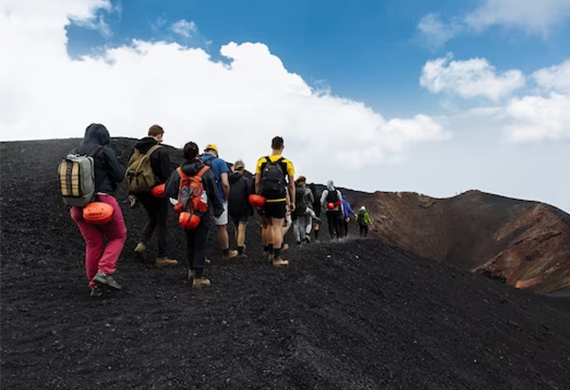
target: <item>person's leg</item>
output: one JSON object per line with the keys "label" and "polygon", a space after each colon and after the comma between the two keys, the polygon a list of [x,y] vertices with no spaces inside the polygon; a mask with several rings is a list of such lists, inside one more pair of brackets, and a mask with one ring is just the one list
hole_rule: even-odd
{"label": "person's leg", "polygon": [[237,226],[237,240],[236,240],[238,248],[238,254],[242,256],[244,255],[245,242],[245,238],[247,225],[247,221],[240,221]]}
{"label": "person's leg", "polygon": [[168,231],[167,232],[168,210],[168,199],[157,199],[156,204],[156,210],[157,208],[156,216],[158,235],[157,239],[158,245],[157,257],[162,258],[166,257],[167,253]]}
{"label": "person's leg", "polygon": [[116,282],[112,276],[116,270],[116,265],[125,243],[127,235],[127,231],[121,210],[115,198],[110,195],[98,195],[99,201],[106,203],[112,206],[114,210],[112,220],[107,224],[101,226],[108,241],[98,266],[98,272],[94,278],[94,282],[105,284],[115,289],[121,289],[121,286]]}
{"label": "person's leg", "polygon": [[303,215],[298,218],[299,224],[299,232],[300,240],[301,242],[305,241],[306,234],[306,230],[307,222],[308,218],[311,218],[307,215]]}
{"label": "person's leg", "polygon": [[144,193],[137,196],[138,201],[142,204],[147,214],[147,221],[143,230],[140,242],[146,246],[150,240],[155,229],[157,225],[158,205],[158,199],[150,194]]}
{"label": "person's leg", "polygon": [[365,226],[363,225],[359,225],[359,233],[360,237],[363,237],[364,235]]}
{"label": "person's leg", "polygon": [[332,212],[328,212],[326,213],[328,226],[329,234],[332,241],[335,237],[335,231],[336,217]]}
{"label": "person's leg", "polygon": [[98,265],[104,250],[104,237],[103,232],[100,227],[88,223],[83,219],[82,212],[82,208],[78,207],[72,207],[70,211],[72,219],[75,221],[82,235],[86,245],[85,250],[85,267],[86,275],[90,288],[95,288],[96,285],[93,279],[98,270]]}
{"label": "person's leg", "polygon": [[293,231],[296,243],[299,245],[301,244],[301,239],[300,234],[301,224],[302,222],[299,216],[293,222]]}
{"label": "person's leg", "polygon": [[364,231],[364,236],[366,239],[368,232],[369,228],[368,225],[366,225]]}
{"label": "person's leg", "polygon": [[335,232],[337,241],[341,239],[342,238],[342,234],[341,219],[337,216],[335,219]]}
{"label": "person's leg", "polygon": [[206,287],[210,285],[210,281],[204,277],[203,273],[204,271],[207,247],[207,241],[209,226],[208,221],[202,221],[194,230],[194,237],[193,266],[194,274],[193,287]]}
{"label": "person's leg", "polygon": [[229,246],[229,236],[227,231],[228,217],[228,207],[227,203],[223,203],[224,212],[219,218],[215,218],[215,222],[217,226],[219,242],[223,254],[222,257],[225,260],[237,257],[238,251],[230,251]]}

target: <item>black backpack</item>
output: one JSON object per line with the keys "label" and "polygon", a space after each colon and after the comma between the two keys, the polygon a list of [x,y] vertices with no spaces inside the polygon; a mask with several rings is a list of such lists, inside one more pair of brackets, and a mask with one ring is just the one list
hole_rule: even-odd
{"label": "black backpack", "polygon": [[337,190],[330,190],[329,188],[328,193],[326,199],[327,203],[332,203],[336,206],[340,206],[341,202],[340,198],[339,198]]}
{"label": "black backpack", "polygon": [[297,186],[296,189],[295,203],[296,203],[295,211],[297,215],[303,215],[305,214],[307,210],[306,193],[306,188],[301,186]]}
{"label": "black backpack", "polygon": [[274,162],[270,160],[269,155],[266,158],[266,164],[262,172],[261,185],[261,195],[269,199],[278,199],[286,197],[285,174],[282,168],[283,156]]}

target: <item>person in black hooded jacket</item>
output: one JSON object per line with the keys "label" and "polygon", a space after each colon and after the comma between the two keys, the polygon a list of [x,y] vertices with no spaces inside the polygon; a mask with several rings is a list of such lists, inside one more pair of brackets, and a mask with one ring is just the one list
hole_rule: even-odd
{"label": "person in black hooded jacket", "polygon": [[[155,263],[157,265],[175,265],[179,263],[176,260],[170,259],[166,256],[167,248],[167,234],[168,200],[165,198],[158,198],[149,193],[139,193],[135,195],[138,202],[142,204],[148,215],[148,219],[139,242],[134,250],[141,256],[143,260],[147,260],[147,246],[156,227],[158,231],[157,243],[158,243],[157,257]],[[158,147],[149,157],[151,168],[156,179],[156,184],[166,183],[171,173],[169,153],[161,147]],[[164,134],[164,129],[158,125],[154,125],[149,128],[148,135],[137,142],[133,148],[145,155],[152,147],[162,144]]]}
{"label": "person in black hooded jacket", "polygon": [[[214,173],[210,168],[202,174],[202,183],[208,199],[208,209],[201,218],[200,222],[196,228],[184,230],[187,240],[187,256],[190,268],[189,275],[189,279],[192,279],[192,287],[197,288],[206,287],[210,286],[210,280],[205,278],[203,274],[206,256],[208,231],[212,224],[212,216],[218,218],[221,216],[224,211],[223,206],[220,201]],[[184,147],[184,157],[186,160],[181,166],[182,171],[185,175],[192,176],[196,175],[205,165],[198,157],[199,149],[196,143],[192,142],[188,142]],[[181,176],[178,172],[174,171],[166,183],[165,193],[167,197],[174,199],[178,199],[179,188]]]}
{"label": "person in black hooded jacket", "polygon": [[253,216],[253,209],[249,202],[249,196],[255,193],[255,188],[253,180],[243,175],[245,168],[243,161],[239,160],[232,167],[233,172],[229,177],[230,191],[228,201],[229,211],[229,215],[236,228],[236,237],[238,256],[243,257],[247,257],[244,253],[246,228],[250,217]]}
{"label": "person in black hooded jacket", "polygon": [[124,172],[119,164],[114,150],[109,147],[110,136],[108,131],[103,124],[93,123],[87,127],[84,137],[76,151],[79,155],[88,155],[93,157],[94,161],[95,190],[97,195],[95,201],[106,203],[113,207],[114,212],[110,222],[103,225],[93,225],[83,220],[83,208],[74,206],[70,210],[71,216],[77,225],[86,243],[86,255],[85,262],[86,274],[91,290],[91,296],[96,297],[103,295],[102,286],[107,286],[117,290],[121,288],[112,275],[116,272],[116,264],[123,248],[127,235],[127,231],[121,210],[113,194],[124,177]]}

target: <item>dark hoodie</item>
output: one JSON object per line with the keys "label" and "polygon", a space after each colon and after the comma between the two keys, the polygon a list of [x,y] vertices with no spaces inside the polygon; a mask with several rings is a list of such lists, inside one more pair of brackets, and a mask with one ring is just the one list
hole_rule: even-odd
{"label": "dark hoodie", "polygon": [[117,184],[121,182],[124,178],[124,171],[121,167],[118,161],[114,150],[107,146],[110,142],[110,136],[108,131],[103,124],[93,123],[87,127],[84,137],[77,149],[78,154],[91,155],[95,152],[97,148],[104,146],[94,155],[95,185],[95,191],[109,194],[113,194],[117,188]]}
{"label": "dark hoodie", "polygon": [[[216,218],[221,216],[223,212],[223,207],[219,199],[217,186],[215,179],[215,175],[212,169],[208,169],[202,176],[204,191],[205,189],[208,199],[208,210],[205,215],[206,217],[211,211]],[[178,199],[180,176],[176,169],[167,180],[165,188],[165,193],[169,198]],[[205,164],[198,159],[193,159],[191,160],[186,160],[181,166],[183,172],[189,176],[195,176]]]}
{"label": "dark hoodie", "polygon": [[253,209],[249,203],[249,195],[255,193],[255,190],[253,180],[247,178],[242,174],[234,171],[229,177],[230,190],[228,202],[229,207],[228,212],[230,216],[242,216],[253,215]]}
{"label": "dark hoodie", "polygon": [[[161,147],[153,152],[150,157],[150,161],[151,167],[159,183],[166,183],[171,173],[169,154]],[[134,148],[136,149],[141,153],[145,154],[154,146],[158,144],[158,141],[151,137],[145,137],[136,142]]]}

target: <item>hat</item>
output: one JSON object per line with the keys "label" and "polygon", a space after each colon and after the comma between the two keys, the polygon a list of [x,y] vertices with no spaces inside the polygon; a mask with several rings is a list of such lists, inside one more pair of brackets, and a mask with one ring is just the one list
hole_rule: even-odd
{"label": "hat", "polygon": [[243,161],[241,160],[239,160],[235,162],[233,166],[234,171],[240,171],[245,169],[245,165]]}
{"label": "hat", "polygon": [[361,206],[360,210],[365,210],[365,206]]}
{"label": "hat", "polygon": [[216,145],[214,144],[208,144],[204,149],[205,153],[206,152],[209,150],[213,150],[217,153],[218,153],[218,149]]}

